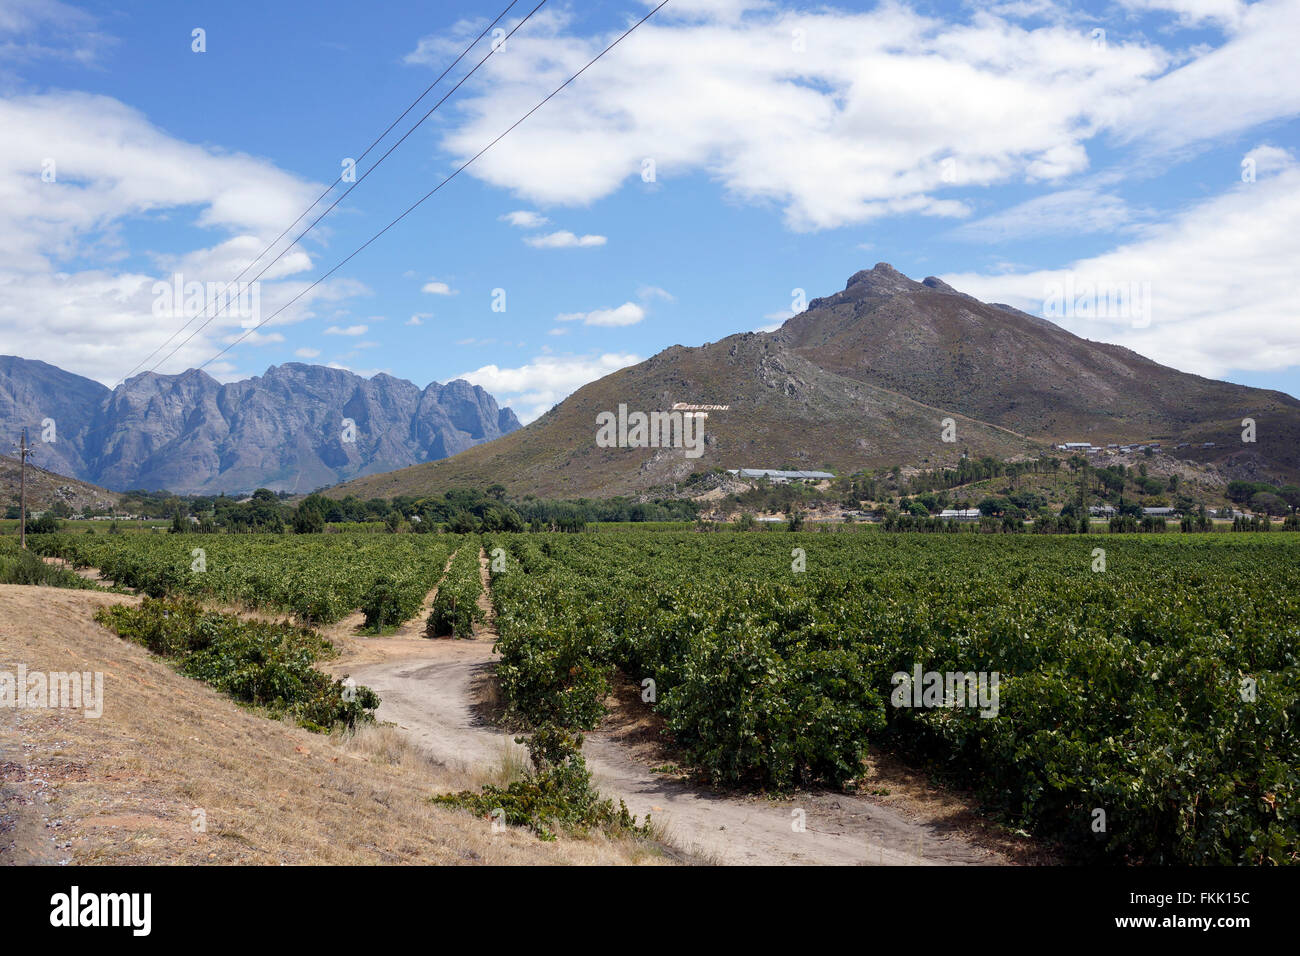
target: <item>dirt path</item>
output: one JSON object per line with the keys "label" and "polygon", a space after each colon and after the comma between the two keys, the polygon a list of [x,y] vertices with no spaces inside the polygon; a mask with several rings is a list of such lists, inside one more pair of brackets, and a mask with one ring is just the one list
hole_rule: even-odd
{"label": "dirt path", "polygon": [[[623,799],[638,817],[649,813],[663,828],[667,842],[689,853],[725,864],[961,864],[1006,862],[993,852],[973,846],[938,825],[919,822],[861,797],[839,794],[817,794],[783,801],[715,794],[654,772],[627,754],[620,745],[598,732],[588,735],[584,751],[602,794]],[[487,725],[474,710],[493,665],[490,639],[427,641],[418,646],[388,646],[386,659],[352,667],[355,680],[376,690],[382,701],[377,716],[398,726],[440,763],[465,771],[499,765],[504,754],[517,747],[511,734]],[[805,832],[796,832],[793,825],[802,809]]]}
{"label": "dirt path", "polygon": [[[676,778],[657,773],[606,732],[597,731],[587,735],[584,751],[600,791],[625,802],[636,816],[652,815],[670,844],[700,859],[727,864],[883,864],[887,865],[1000,864],[1007,862],[999,853],[972,844],[942,822],[917,819],[862,797],[837,793],[805,794],[786,800],[713,793]],[[419,640],[383,639],[366,641],[366,656],[349,656],[353,678],[381,695],[378,719],[393,722],[438,761],[458,770],[482,770],[498,766],[506,754],[517,750],[516,760],[527,760],[511,734],[489,725],[479,713],[479,705],[488,691],[494,660],[492,652],[493,634],[486,631],[472,640]]]}
{"label": "dirt path", "polygon": [[70,571],[87,580],[107,586],[112,586],[114,582],[104,576],[95,568],[74,567],[71,563],[62,558],[50,556],[42,556],[41,560],[45,563],[62,569]]}

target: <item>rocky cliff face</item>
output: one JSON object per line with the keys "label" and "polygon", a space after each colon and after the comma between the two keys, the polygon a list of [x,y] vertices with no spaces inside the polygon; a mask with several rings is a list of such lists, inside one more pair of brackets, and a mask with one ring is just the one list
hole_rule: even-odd
{"label": "rocky cliff face", "polygon": [[29,427],[29,440],[40,443],[43,420],[54,420],[56,441],[39,444],[42,467],[113,489],[156,488],[195,493],[237,492],[265,486],[275,490],[305,491],[351,478],[436,460],[520,428],[519,419],[484,390],[463,381],[420,387],[383,373],[368,380],[344,370],[294,363],[269,368],[264,375],[224,385],[197,369],[173,376],[145,373],[113,390],[41,362],[0,356],[0,425],[6,438],[16,439],[21,426]]}
{"label": "rocky cliff face", "polygon": [[[88,461],[85,443],[88,410],[96,410],[111,394],[108,388],[97,382],[67,372],[41,361],[27,360],[11,356],[0,356],[0,453],[13,456],[23,425],[28,428],[28,442],[38,447],[39,457],[34,464],[56,473],[81,478],[88,474]],[[52,421],[54,442],[42,441],[46,420]]]}

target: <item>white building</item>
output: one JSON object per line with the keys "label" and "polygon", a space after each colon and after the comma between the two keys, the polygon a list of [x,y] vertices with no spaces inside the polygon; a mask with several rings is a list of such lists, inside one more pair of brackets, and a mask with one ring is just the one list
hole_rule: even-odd
{"label": "white building", "polygon": [[728,470],[728,474],[743,478],[755,479],[766,478],[775,483],[785,483],[791,481],[812,481],[829,480],[835,477],[832,473],[820,471],[788,470],[742,468]]}

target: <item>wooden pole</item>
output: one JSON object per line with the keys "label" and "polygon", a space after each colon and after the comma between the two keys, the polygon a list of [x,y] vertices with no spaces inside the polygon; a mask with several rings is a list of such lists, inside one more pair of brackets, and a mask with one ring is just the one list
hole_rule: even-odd
{"label": "wooden pole", "polygon": [[25,550],[26,546],[25,533],[26,514],[25,499],[25,471],[27,458],[30,452],[26,440],[26,429],[24,428],[21,435],[20,454],[20,536],[21,548]]}

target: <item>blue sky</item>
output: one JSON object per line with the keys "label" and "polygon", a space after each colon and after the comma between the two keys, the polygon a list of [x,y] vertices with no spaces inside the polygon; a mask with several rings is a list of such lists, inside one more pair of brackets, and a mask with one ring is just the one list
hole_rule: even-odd
{"label": "blue sky", "polygon": [[[1131,291],[1142,309],[1065,315],[1059,322],[1082,336],[1120,343],[1183,370],[1300,394],[1297,262],[1300,258],[1300,93],[1294,80],[1300,1],[1192,0],[808,5],[727,0],[675,0],[500,144],[331,278],[219,357],[243,331],[236,316],[223,314],[160,366],[165,373],[199,365],[226,381],[288,361],[310,361],[426,382],[467,376],[531,419],[583,383],[674,344],[692,345],[779,324],[799,302],[839,290],[852,272],[884,260],[917,279],[935,273],[965,292],[1043,314],[1058,289]],[[187,319],[157,314],[155,283],[172,275],[223,285],[290,223],[508,3],[136,3],[0,1],[0,288],[0,352],[42,359],[108,383],[163,360],[188,331],[145,362]],[[261,281],[262,318],[302,290],[509,125],[649,8],[636,2],[548,3]],[[492,47],[485,39],[366,161],[367,166]],[[501,24],[509,30],[537,3],[517,3]],[[205,51],[192,50],[194,29],[204,29]]]}

